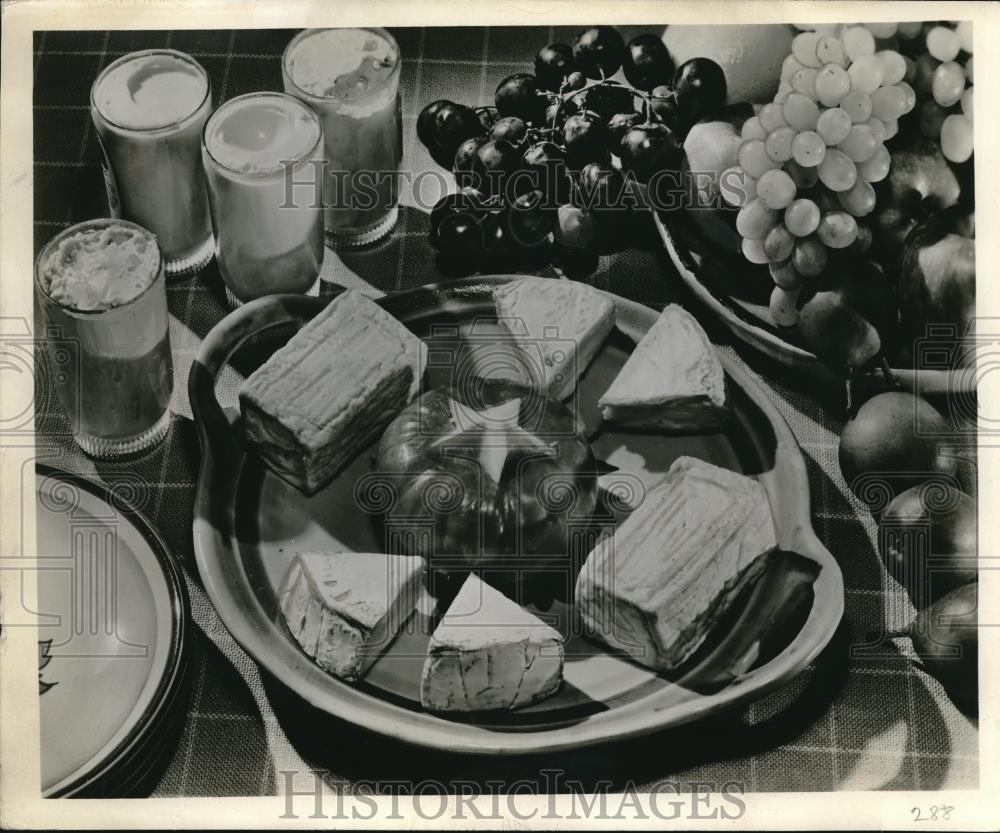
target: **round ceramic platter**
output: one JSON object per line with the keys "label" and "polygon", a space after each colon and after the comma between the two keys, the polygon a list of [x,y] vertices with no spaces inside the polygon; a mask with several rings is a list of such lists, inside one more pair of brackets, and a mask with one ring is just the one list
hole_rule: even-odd
{"label": "round ceramic platter", "polygon": [[[380,517],[364,515],[355,497],[355,483],[369,472],[374,449],[367,449],[325,489],[307,499],[242,448],[237,413],[223,411],[214,394],[215,377],[240,344],[265,329],[309,319],[327,300],[284,295],[259,299],[230,314],[206,336],[189,378],[189,395],[200,433],[203,456],[195,510],[194,543],[199,568],[209,595],[233,636],[259,664],[310,704],[330,714],[402,741],[464,753],[499,754],[551,751],[635,736],[689,721],[752,700],[802,671],[831,638],[843,612],[843,579],[835,561],[816,537],[810,524],[808,483],[803,458],[790,430],[765,395],[737,365],[720,355],[732,389],[735,418],[727,432],[684,437],[601,429],[596,402],[623,365],[632,348],[658,317],[652,309],[611,295],[617,307],[616,328],[581,379],[576,407],[590,430],[593,452],[619,470],[601,479],[602,489],[615,489],[615,482],[647,487],[660,480],[676,457],[689,455],[757,477],[767,491],[781,547],[756,585],[745,588],[726,620],[718,623],[697,655],[670,680],[613,655],[577,633],[570,589],[544,608],[531,608],[564,633],[566,657],[563,687],[553,697],[518,711],[452,717],[426,712],[419,705],[420,674],[433,621],[434,600],[425,594],[406,627],[358,685],[342,682],[314,664],[289,633],[278,609],[276,590],[294,553],[307,550],[379,552]],[[496,324],[492,298],[494,287],[517,276],[493,276],[424,287],[382,298],[379,303],[431,345],[473,350],[487,342],[490,362],[497,361],[497,350],[513,349]],[[447,380],[432,364],[424,383],[431,387]]]}
{"label": "round ceramic platter", "polygon": [[41,464],[36,469],[37,510],[40,716],[42,793],[47,796],[123,794],[124,784],[158,752],[152,740],[170,717],[181,692],[187,664],[185,650],[188,604],[178,567],[159,536],[138,512],[104,486]]}
{"label": "round ceramic platter", "polygon": [[[768,298],[746,288],[771,287],[756,273],[765,268],[748,263],[738,251],[739,239],[736,232],[710,217],[705,217],[700,229],[685,211],[674,211],[667,213],[653,211],[654,221],[664,246],[680,276],[700,301],[742,341],[799,374],[842,386],[844,379],[828,368],[810,351],[796,341],[794,332],[777,326],[768,308]],[[903,387],[925,394],[971,392],[976,386],[975,369],[919,369],[894,367],[891,372]],[[881,372],[877,371],[867,375],[873,384],[882,387],[886,384]]]}

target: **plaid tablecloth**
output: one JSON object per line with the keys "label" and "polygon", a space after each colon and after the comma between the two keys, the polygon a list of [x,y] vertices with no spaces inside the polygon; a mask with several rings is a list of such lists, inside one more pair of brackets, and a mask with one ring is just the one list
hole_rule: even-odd
{"label": "plaid tablecloth", "polygon": [[[604,779],[610,789],[668,781],[681,785],[738,783],[746,791],[865,789],[929,789],[977,785],[977,726],[954,708],[937,682],[912,665],[909,640],[894,640],[875,653],[859,649],[868,634],[905,627],[914,613],[900,587],[883,572],[875,547],[876,528],[869,514],[845,487],[837,462],[837,437],[842,424],[836,405],[754,356],[743,357],[791,426],[804,452],[809,474],[815,528],[842,567],[846,584],[846,612],[842,628],[827,651],[802,677],[741,713],[630,743],[543,760],[473,761],[446,755],[415,753],[341,723],[314,723],[274,680],[265,679],[221,624],[199,582],[192,549],[191,515],[200,449],[186,396],[187,374],[202,337],[227,313],[214,263],[197,276],[168,285],[175,386],[170,435],[156,449],[129,463],[95,463],[77,450],[45,371],[45,351],[37,350],[36,423],[40,460],[111,484],[128,480],[139,507],[161,532],[185,568],[197,633],[192,657],[193,687],[182,732],[166,755],[154,795],[273,795],[284,782],[277,772],[313,768],[330,782],[347,786],[362,779],[541,779],[541,769],[558,768],[587,788]],[[280,54],[293,33],[287,29],[286,30],[47,32],[36,34],[34,100],[34,226],[36,250],[66,225],[108,213],[97,144],[88,111],[89,87],[101,68],[120,55],[139,48],[169,46],[191,53],[210,74],[215,105],[243,92],[281,89]],[[499,79],[516,71],[530,71],[530,58],[544,42],[572,39],[576,29],[508,28],[394,29],[403,57],[405,164],[415,173],[435,166],[415,137],[414,122],[421,105],[438,98],[487,104]],[[326,255],[323,278],[377,295],[444,279],[427,241],[428,220],[404,188],[400,224],[387,240],[365,251]],[[675,299],[700,313],[662,251],[647,217],[634,248],[602,259],[588,282],[658,308]],[[713,339],[735,356],[726,333],[704,314],[700,316]],[[221,379],[220,398],[234,402],[239,376],[233,371]],[[549,265],[540,274],[557,275]]]}

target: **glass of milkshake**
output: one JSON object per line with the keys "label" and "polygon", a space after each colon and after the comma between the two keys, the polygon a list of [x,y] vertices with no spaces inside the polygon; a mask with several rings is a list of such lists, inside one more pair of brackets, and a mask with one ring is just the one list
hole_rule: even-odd
{"label": "glass of milkshake", "polygon": [[211,109],[210,83],[205,70],[194,59],[174,49],[152,49],[124,55],[104,69],[91,87],[91,114],[102,149],[109,204],[112,215],[137,223],[155,234],[166,261],[166,272],[170,277],[200,270],[212,257],[213,248],[211,224],[201,152],[201,134]]}
{"label": "glass of milkshake", "polygon": [[324,248],[322,196],[322,128],[317,114],[298,99],[281,93],[257,92],[233,98],[221,105],[206,122],[203,140],[203,154],[215,241],[216,259],[232,305],[273,293],[317,293]]}
{"label": "glass of milkshake", "polygon": [[383,29],[306,29],[293,38],[283,53],[282,66],[285,91],[307,102],[322,120],[326,158],[326,174],[324,178],[325,229],[328,242],[335,248],[354,248],[372,243],[389,234],[398,219],[397,176],[402,156],[402,137],[399,48],[393,37]]}
{"label": "glass of milkshake", "polygon": [[169,405],[173,384],[163,257],[155,237],[147,230],[129,221],[97,218],[65,229],[41,250],[35,264],[35,291],[48,323],[46,342],[54,364],[62,367],[56,378],[57,391],[70,420],[75,440],[86,453],[101,458],[133,454],[149,448],[163,437],[169,426]]}

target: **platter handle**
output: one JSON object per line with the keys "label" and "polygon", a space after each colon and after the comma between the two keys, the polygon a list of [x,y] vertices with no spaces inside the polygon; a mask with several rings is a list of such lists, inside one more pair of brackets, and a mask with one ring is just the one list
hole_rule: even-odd
{"label": "platter handle", "polygon": [[294,294],[277,294],[265,296],[249,302],[230,313],[212,328],[201,343],[198,354],[191,367],[188,382],[188,395],[204,454],[209,448],[210,437],[222,438],[227,435],[230,423],[215,394],[215,385],[218,374],[235,351],[252,336],[278,326],[297,323],[301,325],[313,317],[344,289],[340,288],[335,294],[320,298]]}

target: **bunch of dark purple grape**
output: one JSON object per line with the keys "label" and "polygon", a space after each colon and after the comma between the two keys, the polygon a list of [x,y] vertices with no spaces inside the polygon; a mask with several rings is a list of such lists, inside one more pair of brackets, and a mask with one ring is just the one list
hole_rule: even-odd
{"label": "bunch of dark purple grape", "polygon": [[[726,84],[723,70],[710,59],[695,58],[676,68],[662,40],[655,34],[641,34],[626,44],[616,28],[598,25],[579,32],[572,45],[549,43],[536,55],[533,74],[519,73],[505,78],[496,89],[494,105],[471,107],[441,99],[424,106],[417,120],[417,135],[438,164],[454,171],[459,190],[440,199],[431,213],[431,239],[442,265],[454,271],[471,271],[488,258],[492,266],[498,258],[523,260],[554,255],[564,263],[596,261],[596,254],[616,250],[627,237],[630,211],[641,203],[638,184],[645,184],[660,171],[678,171],[681,163],[681,145],[689,126],[726,102]],[[622,68],[627,84],[611,78]]]}

